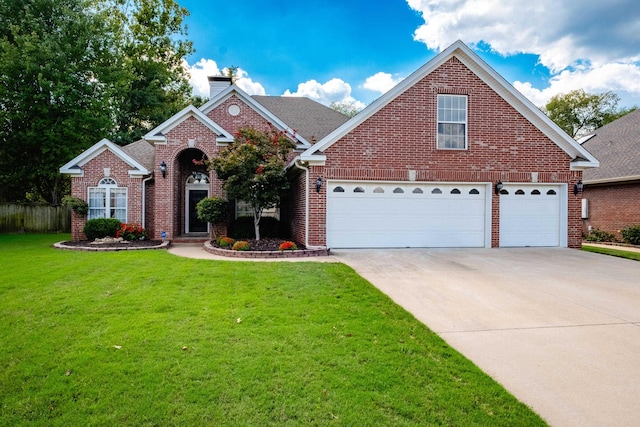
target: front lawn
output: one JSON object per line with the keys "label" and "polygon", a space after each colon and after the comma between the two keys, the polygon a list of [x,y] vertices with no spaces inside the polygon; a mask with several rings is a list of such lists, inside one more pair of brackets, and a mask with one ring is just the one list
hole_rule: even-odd
{"label": "front lawn", "polygon": [[4,235],[0,235],[0,425],[219,425],[242,426],[290,425],[389,426],[393,425],[508,426],[546,425],[541,419],[424,326],[346,266],[340,264],[221,262],[180,258],[162,251],[128,251],[105,253],[63,251],[52,249],[52,242],[69,239],[68,235]]}
{"label": "front lawn", "polygon": [[590,252],[598,253],[613,256],[629,259],[633,260],[640,261],[640,252],[630,251],[605,247],[597,246],[591,246],[587,244],[582,244],[582,250]]}

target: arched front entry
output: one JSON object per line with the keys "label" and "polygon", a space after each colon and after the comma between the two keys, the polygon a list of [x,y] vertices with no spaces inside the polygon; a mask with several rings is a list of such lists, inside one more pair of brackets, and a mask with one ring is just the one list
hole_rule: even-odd
{"label": "arched front entry", "polygon": [[177,159],[179,167],[179,180],[177,183],[179,192],[175,194],[178,208],[177,212],[179,216],[177,224],[179,227],[177,234],[185,236],[194,235],[204,235],[209,233],[209,224],[199,219],[197,215],[197,203],[203,199],[209,197],[211,191],[210,184],[210,179],[206,164],[207,157],[202,151],[196,148],[188,148],[180,153]]}

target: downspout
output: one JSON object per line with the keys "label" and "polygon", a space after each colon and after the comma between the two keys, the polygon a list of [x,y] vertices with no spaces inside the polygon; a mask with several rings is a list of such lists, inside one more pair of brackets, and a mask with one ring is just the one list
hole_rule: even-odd
{"label": "downspout", "polygon": [[327,247],[321,246],[310,246],[309,243],[309,180],[310,172],[308,168],[303,165],[299,157],[295,159],[294,164],[298,169],[305,171],[305,243],[305,247],[309,249],[324,249]]}
{"label": "downspout", "polygon": [[141,208],[142,214],[142,219],[141,223],[142,228],[146,229],[146,182],[154,178],[154,176],[152,175],[142,180],[142,210]]}

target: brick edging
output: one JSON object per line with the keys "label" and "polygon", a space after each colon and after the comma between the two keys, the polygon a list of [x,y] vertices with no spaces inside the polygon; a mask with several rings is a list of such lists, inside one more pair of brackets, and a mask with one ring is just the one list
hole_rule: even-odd
{"label": "brick edging", "polygon": [[147,246],[127,247],[125,246],[116,248],[114,247],[103,247],[97,246],[93,247],[85,246],[75,246],[65,245],[66,241],[54,243],[53,247],[58,249],[67,250],[99,252],[121,251],[142,250],[146,250],[167,249],[171,245],[171,241],[167,240],[156,246]]}
{"label": "brick edging", "polygon": [[220,256],[235,258],[296,258],[322,256],[329,256],[329,248],[282,251],[235,251],[216,247],[211,244],[211,240],[204,243],[204,249],[209,253]]}

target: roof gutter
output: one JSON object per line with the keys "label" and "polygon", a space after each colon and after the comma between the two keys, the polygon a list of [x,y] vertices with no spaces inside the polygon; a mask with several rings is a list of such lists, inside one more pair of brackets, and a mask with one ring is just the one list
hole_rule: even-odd
{"label": "roof gutter", "polygon": [[611,183],[622,183],[634,181],[640,181],[640,175],[634,175],[636,176],[617,177],[613,178],[609,178],[589,180],[583,180],[585,186],[586,185],[606,184]]}

